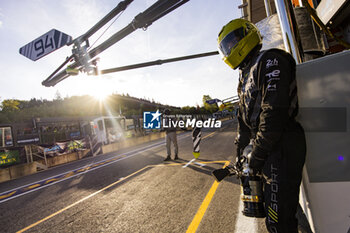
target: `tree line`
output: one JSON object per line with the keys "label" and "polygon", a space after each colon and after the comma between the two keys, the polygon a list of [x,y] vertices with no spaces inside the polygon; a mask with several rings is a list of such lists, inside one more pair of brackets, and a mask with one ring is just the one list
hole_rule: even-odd
{"label": "tree line", "polygon": [[165,105],[155,101],[146,99],[133,97],[126,94],[127,95],[111,94],[104,101],[100,101],[93,97],[88,95],[80,96],[75,96],[63,98],[59,95],[56,95],[55,99],[51,100],[33,98],[29,100],[7,99],[1,101],[0,108],[0,124],[19,122],[24,122],[34,118],[57,117],[81,117],[86,116],[117,115],[121,114],[127,117],[137,116],[141,116],[144,111],[155,111],[158,109],[161,111],[166,108],[170,109],[173,114],[210,114],[218,110],[218,105],[208,105],[205,101],[211,98],[209,95],[203,95],[203,106],[190,106],[180,107]]}

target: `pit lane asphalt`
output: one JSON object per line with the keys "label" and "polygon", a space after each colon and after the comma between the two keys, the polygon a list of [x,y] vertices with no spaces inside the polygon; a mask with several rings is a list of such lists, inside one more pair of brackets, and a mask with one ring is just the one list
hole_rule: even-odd
{"label": "pit lane asphalt", "polygon": [[[41,180],[104,160],[125,155],[124,159],[73,177],[32,192],[17,197],[0,204],[0,232],[15,232],[23,230],[30,232],[195,232],[188,227],[195,225],[196,232],[266,232],[263,219],[256,220],[242,216],[241,212],[240,189],[238,181],[235,177],[231,177],[221,182],[213,192],[214,180],[210,174],[212,170],[222,167],[227,160],[231,160],[234,149],[233,141],[235,125],[230,121],[222,129],[214,132],[203,131],[202,140],[200,145],[201,153],[198,162],[203,163],[203,167],[193,164],[183,169],[184,164],[193,159],[192,150],[192,139],[189,132],[178,136],[180,161],[162,162],[166,154],[164,139],[124,150],[79,161],[9,182],[0,185],[0,192],[17,188],[26,184],[34,183]],[[207,207],[199,220],[195,219],[203,206]],[[208,199],[209,193],[214,194]]]}

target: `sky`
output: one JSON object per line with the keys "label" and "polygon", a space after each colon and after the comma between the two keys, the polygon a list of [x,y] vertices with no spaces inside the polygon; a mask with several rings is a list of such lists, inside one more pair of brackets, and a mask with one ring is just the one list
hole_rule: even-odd
{"label": "sky", "polygon": [[[158,102],[180,107],[187,106],[201,105],[203,95],[209,95],[213,98],[224,99],[235,95],[238,83],[238,72],[228,67],[221,59],[219,55],[143,68],[97,76],[88,76],[84,74],[68,78],[52,87],[45,87],[41,84],[71,53],[71,46],[65,46],[34,62],[19,54],[19,48],[30,42],[54,28],[75,38],[83,34],[117,5],[120,1],[110,0],[0,0],[0,101],[7,99],[28,100],[32,98],[51,100],[59,95],[65,97],[84,95],[101,96],[114,93],[125,94],[141,98],[153,99]],[[104,69],[145,62],[213,51],[217,51],[217,36],[222,27],[231,20],[242,16],[238,7],[241,1],[223,0],[191,0],[182,6],[155,22],[146,30],[138,29],[99,55],[100,61],[98,65],[99,69]],[[135,16],[153,4],[156,0],[135,0],[129,6],[94,45],[98,45],[131,22]],[[91,45],[113,20],[89,39]]]}

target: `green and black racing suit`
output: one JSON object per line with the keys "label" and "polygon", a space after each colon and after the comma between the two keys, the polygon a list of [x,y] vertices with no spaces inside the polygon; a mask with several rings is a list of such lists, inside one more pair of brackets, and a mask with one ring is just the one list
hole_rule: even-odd
{"label": "green and black racing suit", "polygon": [[290,54],[278,49],[271,49],[266,51],[256,52],[245,66],[241,68],[238,90],[239,99],[238,124],[238,134],[236,140],[238,151],[241,151],[253,139],[253,146],[252,157],[257,161],[261,161],[263,165],[262,170],[266,181],[264,185],[264,193],[266,217],[266,225],[269,232],[297,232],[297,220],[295,216],[299,198],[299,191],[302,175],[302,169],[305,161],[306,147],[304,131],[300,124],[294,119],[298,113],[298,103],[296,79],[296,65],[294,60]]}

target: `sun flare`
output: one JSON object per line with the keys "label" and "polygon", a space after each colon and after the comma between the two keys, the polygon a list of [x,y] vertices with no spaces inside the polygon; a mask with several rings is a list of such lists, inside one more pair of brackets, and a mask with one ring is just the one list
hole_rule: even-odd
{"label": "sun flare", "polygon": [[96,92],[90,94],[93,96],[93,97],[100,101],[102,101],[106,100],[106,99],[109,94],[107,92],[100,89],[101,90],[96,90]]}
{"label": "sun flare", "polygon": [[93,97],[97,100],[101,102],[105,101],[108,96],[112,93],[113,93],[114,87],[108,80],[98,77],[85,76],[84,78],[83,76],[82,82],[80,85],[81,89],[88,95],[92,96]]}

